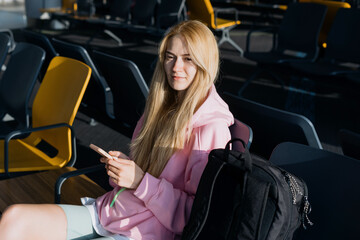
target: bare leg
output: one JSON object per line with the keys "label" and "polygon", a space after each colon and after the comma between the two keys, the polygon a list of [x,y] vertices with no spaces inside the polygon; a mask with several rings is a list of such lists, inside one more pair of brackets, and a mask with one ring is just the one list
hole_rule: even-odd
{"label": "bare leg", "polygon": [[54,204],[17,204],[9,207],[3,214],[0,223],[0,239],[5,240],[30,239],[35,239],[39,240],[44,239],[65,240],[67,232],[67,221],[66,216],[62,208]]}

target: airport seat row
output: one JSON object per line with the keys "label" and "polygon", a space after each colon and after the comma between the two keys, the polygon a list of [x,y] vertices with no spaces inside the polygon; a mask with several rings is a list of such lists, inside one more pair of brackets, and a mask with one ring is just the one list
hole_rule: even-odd
{"label": "airport seat row", "polygon": [[[91,79],[82,102],[82,109],[99,121],[105,120],[106,121],[126,136],[131,137],[132,133],[145,105],[145,101],[148,94],[148,86],[136,64],[129,60],[98,51],[89,51],[83,46],[55,38],[49,38],[41,33],[27,30],[23,30],[22,32],[26,40],[35,44],[38,44],[45,49],[49,49],[50,53],[48,54],[49,58],[59,55],[79,60],[91,67],[92,71]],[[103,116],[101,120],[97,118]],[[128,104],[120,104],[125,102]]]}
{"label": "airport seat row", "polygon": [[[360,65],[359,53],[360,49],[357,43],[360,39],[360,35],[358,31],[353,31],[352,23],[360,21],[360,10],[355,8],[351,8],[348,3],[328,1],[311,1],[309,2],[304,2],[289,4],[278,30],[274,32],[273,46],[271,51],[263,52],[255,52],[251,50],[251,37],[254,31],[250,31],[247,37],[247,43],[246,50],[244,54],[245,58],[256,62],[257,66],[253,74],[247,79],[237,93],[241,96],[251,82],[261,74],[265,72],[271,75],[284,86],[284,83],[276,70],[288,68],[292,69],[293,75],[310,78],[333,77],[339,76],[343,80],[348,80],[359,83]],[[337,84],[343,84],[342,80]]]}
{"label": "airport seat row", "polygon": [[121,44],[123,44],[121,40],[107,28],[124,28],[132,30],[142,30],[150,33],[163,34],[167,28],[180,21],[186,19],[186,13],[185,0],[164,0],[160,1],[154,0],[137,0],[136,2],[131,0],[114,0],[112,1],[105,1],[101,3],[92,3],[88,1],[76,1],[75,7],[72,5],[64,5],[59,12],[48,10],[55,19],[66,19],[71,22],[82,21],[93,25],[102,29],[107,29],[104,32],[111,36]]}
{"label": "airport seat row", "polygon": [[[108,114],[108,119],[114,119],[117,126],[120,123],[127,127],[128,131],[121,131],[131,138],[132,131],[136,124],[137,120],[141,115],[146,99],[148,87],[135,63],[100,51],[91,51],[92,55],[88,54],[86,49],[76,44],[70,43],[56,39],[52,39],[49,43],[54,45],[57,50],[65,56],[74,58],[84,62],[93,68],[92,77],[94,77],[94,72],[109,88],[113,94],[113,110],[117,113],[113,115]],[[289,140],[309,145],[318,148],[322,148],[321,143],[318,137],[315,129],[311,121],[303,116],[276,109],[235,96],[227,92],[223,96],[227,101],[236,118],[249,125],[253,130],[255,138],[252,147],[252,151],[268,159],[272,150],[278,143]],[[94,89],[98,91],[88,95],[90,99],[95,99],[97,105],[92,106],[95,109],[102,109],[102,113],[106,113],[107,104],[105,100],[99,105],[101,92],[105,92],[106,88],[98,88],[102,85],[97,85]],[[285,132],[283,136],[275,131],[287,125],[285,123],[289,124],[289,128]],[[277,127],[270,127],[274,122],[280,122]],[[82,101],[86,104],[91,105],[86,98]],[[97,83],[92,78],[90,84]],[[240,114],[245,111],[248,114]],[[126,102],[128,104],[120,104]]]}
{"label": "airport seat row", "polygon": [[[308,184],[310,191],[310,200],[317,212],[310,216],[315,223],[319,223],[319,227],[307,232],[299,232],[295,239],[308,239],[314,236],[321,238],[328,238],[331,236],[343,236],[344,231],[350,235],[357,233],[358,229],[354,226],[337,225],[337,228],[329,228],[329,226],[335,225],[339,218],[354,219],[354,224],[356,223],[355,212],[352,207],[345,207],[335,213],[333,217],[324,220],[324,214],[329,210],[330,206],[334,207],[339,202],[344,203],[352,196],[352,200],[355,204],[359,197],[356,191],[354,196],[354,190],[342,189],[342,186],[347,186],[355,182],[360,181],[355,173],[359,167],[359,162],[354,159],[335,154],[321,149],[321,144],[311,123],[305,118],[298,115],[279,110],[263,105],[224,92],[223,97],[228,104],[236,119],[236,124],[238,124],[239,130],[231,129],[232,137],[239,137],[246,140],[247,146],[250,150],[266,158],[305,179]],[[38,94],[42,86],[50,85],[50,70],[54,70],[53,65],[54,59],[68,59],[57,55],[51,62],[47,72],[42,80]],[[73,171],[69,174],[62,175],[57,182],[57,189],[61,189],[60,188],[65,179],[76,173],[83,173],[87,170],[83,169],[78,171]],[[107,54],[95,51],[94,55],[98,54],[103,57],[108,57],[112,63],[116,63],[117,57]],[[350,175],[342,176],[340,181],[334,178],[338,172],[340,165],[343,170]],[[339,195],[333,198],[331,190],[335,187],[342,190],[343,195]],[[274,151],[265,151],[261,153],[261,146],[269,144],[277,144],[268,148]],[[48,102],[43,99],[50,99],[49,92],[43,91],[44,96],[41,102]],[[51,106],[47,105],[45,109],[59,110],[59,106]],[[86,71],[88,82],[90,78],[90,67],[86,67]],[[57,201],[61,200],[60,199],[61,190],[56,190]],[[274,137],[282,134],[286,135],[290,138],[281,138],[279,139]],[[102,165],[92,167],[91,171],[99,168],[104,169]],[[36,97],[34,101],[33,110],[38,105],[34,103],[39,102]],[[282,143],[285,141],[291,141],[303,143]],[[54,139],[51,140],[45,139],[48,143],[52,144]],[[37,115],[33,113],[32,119],[35,121]],[[319,173],[322,177],[322,181],[318,181]],[[321,184],[324,182],[329,183],[328,186]],[[268,125],[261,130],[261,126],[268,124]],[[324,202],[324,195],[329,201]],[[49,115],[56,115],[56,113],[50,112]],[[253,120],[246,117],[253,116]],[[261,136],[266,136],[260,141]],[[76,104],[80,105],[78,99]],[[62,73],[67,72],[61,69]],[[112,72],[106,71],[109,75]],[[261,115],[256,118],[256,114]],[[239,136],[238,133],[245,134]],[[301,137],[301,141],[296,139]],[[322,167],[326,164],[326,168]],[[106,75],[104,70],[103,74]]]}

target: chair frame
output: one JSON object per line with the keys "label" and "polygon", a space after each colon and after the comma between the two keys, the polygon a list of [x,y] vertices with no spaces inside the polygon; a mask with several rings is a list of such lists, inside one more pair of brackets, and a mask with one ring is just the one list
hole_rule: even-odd
{"label": "chair frame", "polygon": [[[4,107],[3,112],[5,114],[10,114],[18,126],[8,127],[6,122],[0,122],[0,125],[3,127],[0,133],[0,138],[3,138],[10,131],[19,128],[28,128],[31,126],[30,119],[31,114],[30,111],[30,99],[32,94],[42,66],[45,59],[45,52],[41,47],[28,43],[21,42],[16,45],[15,50],[10,55],[10,59],[7,64],[7,68],[3,74],[0,85],[2,90],[0,91],[3,95],[0,98],[3,102]],[[33,61],[30,66],[28,62],[24,62],[27,57]],[[18,84],[23,84],[20,89]],[[12,97],[16,97],[16,100]]]}
{"label": "chair frame", "polygon": [[8,54],[10,48],[11,40],[9,36],[7,34],[3,33],[0,32],[0,72],[2,69],[1,70],[2,66],[3,65]]}
{"label": "chair frame", "polygon": [[61,47],[68,51],[75,51],[78,57],[71,56],[71,54],[63,54],[67,57],[74,58],[87,64],[92,70],[92,77],[95,82],[100,86],[102,91],[104,95],[104,104],[105,104],[104,108],[105,112],[109,118],[113,119],[115,118],[113,108],[113,98],[111,90],[104,77],[100,73],[89,54],[85,48],[80,45],[63,41],[55,38],[52,38],[51,40],[55,48],[59,53],[61,55],[63,55],[62,51],[59,51]]}
{"label": "chair frame", "polygon": [[[164,29],[162,29],[161,24],[164,18],[169,17],[176,17],[178,23],[179,22],[182,20],[186,20],[187,18],[187,11],[186,6],[185,4],[186,0],[177,0],[180,4],[180,5],[177,12],[163,13],[158,13],[158,15],[156,17],[156,28],[157,32],[161,32],[164,33]],[[158,11],[160,11],[159,9],[165,8],[165,3],[172,2],[174,1],[172,0],[163,0],[158,6]]]}
{"label": "chair frame", "polygon": [[[278,28],[257,29],[249,31],[247,37],[246,50],[243,57],[257,62],[257,67],[250,77],[246,79],[246,80],[238,92],[238,95],[241,96],[250,83],[262,73],[265,72],[269,73],[272,77],[284,87],[284,83],[278,75],[274,73],[273,68],[283,66],[293,62],[313,62],[317,59],[319,52],[318,38],[325,16],[327,7],[324,5],[313,3],[293,3],[288,6],[282,21]],[[251,37],[254,32],[269,32],[273,33],[273,42],[272,49],[267,52],[251,52]],[[299,37],[299,34],[304,32],[305,28],[300,32],[295,30],[299,25],[301,20],[297,19],[311,7],[313,15],[313,22],[306,22],[307,26],[311,25],[311,30],[306,29],[307,33],[307,37],[304,41],[302,36]],[[294,31],[287,31],[290,29],[294,29]],[[300,38],[302,39],[300,43]]]}
{"label": "chair frame", "polygon": [[[131,22],[130,27],[143,26],[153,26],[155,21],[154,17],[155,8],[157,4],[158,0],[137,0],[131,10]],[[144,23],[139,23],[139,21],[144,21]],[[143,10],[146,9],[145,11]]]}
{"label": "chair frame", "polygon": [[[4,139],[3,159],[4,163],[4,173],[0,174],[8,178],[30,172],[54,169],[64,166],[73,166],[76,160],[76,140],[74,131],[72,125],[82,99],[91,76],[91,68],[85,64],[73,59],[58,56],[53,59],[49,66],[43,82],[42,82],[33,102],[32,113],[32,128],[25,128],[11,132]],[[34,155],[35,165],[23,163],[23,158],[19,161],[15,161],[20,159],[14,157],[14,161],[8,156],[13,152],[16,156],[16,150],[9,144],[13,141],[20,146],[24,146],[23,150],[33,154]],[[68,85],[64,85],[61,81],[55,81],[62,77],[62,73],[68,74],[67,82],[80,79],[74,82],[73,91],[67,89]],[[51,151],[43,150],[42,140],[48,143],[51,147],[53,143],[57,152],[52,156]],[[64,94],[68,93],[68,98],[63,108],[58,111],[53,108],[59,105],[59,101],[63,101]],[[54,98],[48,102],[43,100],[50,97],[48,90],[56,91],[61,90],[62,92],[53,92]],[[9,172],[9,163],[15,162],[13,171]],[[64,132],[56,132],[60,128],[65,128]],[[26,136],[19,139],[13,139],[25,134]],[[49,111],[44,115],[43,111]],[[36,132],[46,132],[44,134]],[[49,129],[52,131],[46,133]],[[60,135],[53,135],[58,133]]]}
{"label": "chair frame", "polygon": [[34,132],[57,128],[66,127],[70,129],[72,138],[71,145],[72,143],[72,152],[70,160],[66,165],[66,166],[70,167],[74,166],[77,157],[76,148],[76,141],[75,132],[73,128],[73,127],[68,124],[64,123],[59,123],[61,124],[48,125],[48,126],[32,128],[28,128],[15,131],[12,132],[7,135],[4,140],[4,167],[5,175],[6,177],[10,177],[20,175],[23,173],[19,173],[15,172],[16,173],[9,172],[9,142],[13,139],[17,137],[25,134],[29,134]]}
{"label": "chair frame", "polygon": [[[126,134],[124,131],[123,133],[128,136],[131,137],[133,131],[132,127],[135,127],[136,122],[129,122],[131,117],[127,118],[128,119],[121,117],[125,114],[122,108],[123,101],[115,100],[120,96],[122,96],[120,92],[118,92],[125,88],[120,88],[117,84],[123,81],[126,83],[126,81],[135,80],[141,93],[136,92],[143,95],[141,101],[145,102],[148,95],[149,90],[148,86],[143,77],[139,69],[135,63],[127,59],[122,58],[99,51],[93,50],[92,54],[95,64],[102,73],[108,85],[112,88],[118,88],[114,89],[112,94],[114,98],[113,111],[113,116],[112,120],[115,120],[115,128],[119,128],[118,127],[120,121],[125,128],[120,130],[126,130]],[[111,65],[114,64],[113,70],[117,71],[117,69],[124,69],[128,70],[134,79],[122,79],[121,77],[117,77],[114,79],[115,74],[111,75],[108,69],[105,69],[109,66],[113,66]],[[104,66],[102,65],[106,62],[111,62]],[[141,114],[143,112],[139,113],[139,118]],[[120,72],[116,75],[121,75]],[[128,130],[132,130],[128,132]],[[139,119],[137,118],[136,121]]]}
{"label": "chair frame", "polygon": [[[294,113],[275,108],[240,97],[227,92],[223,92],[222,97],[229,106],[230,110],[234,115],[235,117],[244,121],[251,127],[254,132],[254,140],[252,144],[253,153],[260,155],[263,157],[267,158],[271,155],[265,150],[268,148],[265,142],[257,142],[257,138],[257,134],[263,134],[263,136],[274,135],[276,130],[272,128],[275,122],[278,124],[282,122],[287,122],[291,123],[293,131],[300,132],[304,135],[300,139],[296,136],[292,137],[286,133],[279,135],[278,133],[279,140],[283,139],[286,141],[301,141],[306,142],[310,146],[317,148],[322,149],[322,146],[313,124],[309,119],[299,114]],[[264,125],[258,125],[263,123],[254,121],[252,114],[258,114],[263,119],[267,121]],[[259,128],[265,131],[266,128],[266,132],[257,132]],[[270,115],[274,119],[267,120]],[[258,151],[260,149],[261,153],[254,151],[254,150]],[[284,129],[280,129],[280,131],[284,131]]]}
{"label": "chair frame", "polygon": [[[209,28],[216,32],[220,32],[221,36],[218,42],[218,46],[220,46],[224,43],[227,42],[233,46],[236,50],[240,52],[240,56],[242,57],[244,53],[243,49],[236,43],[230,38],[230,31],[242,23],[238,19],[238,13],[237,9],[233,8],[213,8],[210,0],[187,0],[188,9],[190,13],[189,17],[190,19],[203,21]],[[234,14],[234,20],[222,19],[218,17],[218,13]],[[205,10],[200,8],[206,8],[206,12],[207,16],[203,13]],[[224,23],[220,25],[220,21],[224,21]],[[193,2],[197,1],[197,3]]]}
{"label": "chair frame", "polygon": [[335,16],[339,8],[351,8],[351,6],[348,2],[342,1],[321,0],[299,0],[299,2],[308,2],[326,5],[327,6],[327,10],[323,25],[320,32],[319,37],[319,44],[322,48],[326,47],[326,38],[333,22]]}
{"label": "chair frame", "polygon": [[142,93],[143,93],[144,97],[147,97],[148,95],[149,89],[139,69],[135,63],[133,61],[115,56],[102,52],[95,50],[92,52],[95,54],[101,55],[120,61],[117,63],[130,69],[131,72],[133,73],[134,77],[136,80]]}
{"label": "chair frame", "polygon": [[345,27],[351,25],[355,21],[360,19],[360,9],[346,8],[339,8],[330,29],[326,39],[326,44],[327,46],[324,50],[324,54],[313,63],[291,63],[290,65],[296,72],[306,76],[331,77],[335,77],[337,76],[342,77],[348,74],[360,73],[360,59],[358,53],[360,53],[360,49],[357,43],[360,38],[358,31],[354,31],[351,27]]}
{"label": "chair frame", "polygon": [[16,42],[14,38],[14,35],[11,29],[0,29],[1,34],[2,33],[6,33],[10,38],[10,43],[8,51],[10,53],[14,50],[16,46]]}
{"label": "chair frame", "polygon": [[42,74],[40,79],[39,80],[41,81],[46,72],[48,66],[53,57],[58,56],[60,55],[56,52],[56,51],[49,38],[45,35],[39,32],[29,30],[25,29],[21,29],[21,33],[24,37],[26,41],[26,42],[37,45],[45,50],[46,54],[45,57],[45,61],[42,67],[41,72]]}

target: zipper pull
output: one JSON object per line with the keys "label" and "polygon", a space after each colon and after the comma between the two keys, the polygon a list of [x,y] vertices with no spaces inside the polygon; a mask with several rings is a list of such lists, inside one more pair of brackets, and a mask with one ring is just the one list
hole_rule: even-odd
{"label": "zipper pull", "polygon": [[[304,196],[303,201],[303,206],[302,221],[302,225],[304,229],[308,228],[306,226],[307,223],[309,226],[313,226],[315,224],[309,219],[308,215],[311,211],[311,206],[308,200],[308,196]],[[306,219],[306,224],[305,222]]]}
{"label": "zipper pull", "polygon": [[295,178],[290,174],[289,173],[284,171],[283,173],[285,177],[285,179],[289,186],[291,191],[292,197],[292,202],[295,206],[296,202],[296,199],[298,194],[302,196],[303,196],[303,193],[302,193],[298,184]]}

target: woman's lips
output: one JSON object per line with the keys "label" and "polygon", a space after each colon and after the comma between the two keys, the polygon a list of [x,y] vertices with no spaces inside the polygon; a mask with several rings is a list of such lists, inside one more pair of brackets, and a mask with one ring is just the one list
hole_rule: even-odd
{"label": "woman's lips", "polygon": [[173,76],[171,77],[175,80],[181,80],[185,79],[185,77],[177,76]]}

